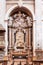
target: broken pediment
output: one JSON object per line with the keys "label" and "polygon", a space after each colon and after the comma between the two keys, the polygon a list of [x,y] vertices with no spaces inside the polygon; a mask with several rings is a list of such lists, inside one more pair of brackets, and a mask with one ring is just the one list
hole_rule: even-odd
{"label": "broken pediment", "polygon": [[9,24],[14,27],[20,27],[18,26],[23,27],[27,27],[32,26],[32,18],[24,13],[23,14],[20,10],[19,12],[14,14],[13,16],[9,18]]}

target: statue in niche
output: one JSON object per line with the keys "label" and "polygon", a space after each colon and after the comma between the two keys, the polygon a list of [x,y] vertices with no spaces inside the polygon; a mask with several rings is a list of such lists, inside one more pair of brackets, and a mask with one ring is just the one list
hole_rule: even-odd
{"label": "statue in niche", "polygon": [[22,28],[19,28],[17,33],[16,34],[16,46],[19,47],[24,47],[24,34],[22,30],[20,29]]}

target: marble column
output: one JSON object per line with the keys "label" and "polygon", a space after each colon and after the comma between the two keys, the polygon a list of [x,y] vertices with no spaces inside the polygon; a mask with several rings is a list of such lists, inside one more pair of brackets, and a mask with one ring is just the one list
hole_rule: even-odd
{"label": "marble column", "polygon": [[9,37],[8,35],[9,39],[9,48],[11,48],[11,28],[9,28]]}
{"label": "marble column", "polygon": [[5,56],[7,56],[8,50],[8,21],[5,21],[5,31],[6,29],[5,36]]}
{"label": "marble column", "polygon": [[32,40],[33,48],[33,56],[35,56],[35,20],[33,20],[33,42]]}
{"label": "marble column", "polygon": [[37,50],[39,44],[39,48],[41,48],[42,43],[41,39],[42,41],[42,35],[41,31],[42,33],[42,29],[41,16],[41,0],[35,0],[35,21],[36,19],[35,24],[35,47]]}

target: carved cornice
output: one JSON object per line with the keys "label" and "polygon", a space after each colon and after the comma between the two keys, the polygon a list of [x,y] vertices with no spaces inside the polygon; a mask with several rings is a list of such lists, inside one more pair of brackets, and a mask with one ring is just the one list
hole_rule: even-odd
{"label": "carved cornice", "polygon": [[[18,1],[20,0],[6,0],[6,3],[9,4],[18,4]],[[22,0],[23,5],[24,4],[29,4],[27,3],[34,4],[34,1],[36,0]]]}
{"label": "carved cornice", "polygon": [[[20,1],[18,0],[5,0],[8,1]],[[33,0],[21,0],[24,1],[35,1]]]}

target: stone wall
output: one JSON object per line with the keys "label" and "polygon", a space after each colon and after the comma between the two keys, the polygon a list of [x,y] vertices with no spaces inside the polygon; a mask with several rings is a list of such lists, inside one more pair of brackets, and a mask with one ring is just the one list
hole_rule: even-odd
{"label": "stone wall", "polygon": [[[32,1],[28,0],[30,1],[26,0],[28,1],[23,1],[22,4],[22,6],[24,6],[28,8],[32,14],[33,16],[33,28],[34,26],[33,31],[33,42],[34,52],[36,47],[37,49],[38,45],[38,44],[40,45],[38,46],[43,49],[43,1],[39,0]],[[6,30],[5,41],[6,39],[6,51],[7,49],[7,44],[8,46],[7,42],[8,44],[7,37],[7,31],[8,33],[7,28],[7,23],[5,22],[4,21],[6,15],[9,9],[10,12],[10,8],[14,7],[12,6],[17,6],[19,1],[17,0],[18,1],[12,0],[13,1],[7,0],[9,1],[3,0],[4,1],[0,0],[0,24],[2,24]],[[3,5],[3,3],[4,3],[4,4]]]}

